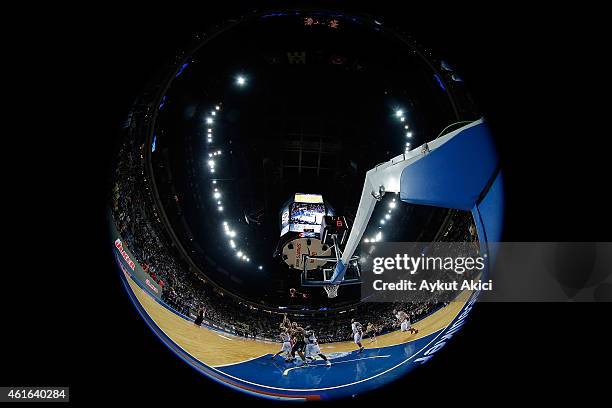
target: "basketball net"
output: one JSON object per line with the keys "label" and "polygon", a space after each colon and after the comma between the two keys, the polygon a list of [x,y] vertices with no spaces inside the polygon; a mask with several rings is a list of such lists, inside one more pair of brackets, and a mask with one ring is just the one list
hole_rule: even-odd
{"label": "basketball net", "polygon": [[328,298],[334,298],[337,296],[339,285],[325,285],[324,288],[327,294]]}

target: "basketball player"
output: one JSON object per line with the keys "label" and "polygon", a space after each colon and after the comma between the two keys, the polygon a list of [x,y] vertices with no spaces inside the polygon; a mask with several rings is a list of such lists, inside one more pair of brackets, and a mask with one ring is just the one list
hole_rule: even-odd
{"label": "basketball player", "polygon": [[206,310],[206,308],[202,306],[198,311],[198,315],[196,319],[194,320],[194,324],[198,326],[201,326],[202,322],[203,322]]}
{"label": "basketball player", "polygon": [[306,331],[302,327],[298,326],[297,322],[293,322],[291,325],[291,329],[289,333],[292,339],[293,347],[292,345],[290,356],[291,354],[291,358],[286,361],[291,361],[295,359],[295,353],[297,352],[304,364],[308,364],[308,363],[304,355],[304,350],[306,345],[305,340]]}
{"label": "basketball player", "polygon": [[370,322],[367,325],[365,333],[367,336],[367,334],[371,334],[370,342],[372,342],[376,341],[376,332],[379,330],[377,326]]}
{"label": "basketball player", "polygon": [[325,361],[327,366],[331,366],[331,362],[321,351],[317,340],[313,330],[310,330],[310,327],[306,327],[306,350],[305,355],[307,359],[310,358],[314,361],[317,355]]}
{"label": "basketball player", "polygon": [[364,347],[361,343],[363,332],[362,325],[354,319],[351,319],[351,327],[355,344],[359,347],[358,353],[361,353],[364,349]]}
{"label": "basketball player", "polygon": [[291,328],[291,323],[288,317],[286,312],[283,317],[283,320],[280,325],[280,329],[283,330],[289,331]]}
{"label": "basketball player", "polygon": [[274,355],[270,359],[275,359],[279,354],[285,353],[285,357],[288,358],[290,355],[292,347],[291,342],[291,338],[287,330],[285,329],[281,331],[280,336],[282,343],[281,349]]}
{"label": "basketball player", "polygon": [[414,328],[411,327],[411,325],[409,317],[404,311],[401,311],[393,310],[393,315],[397,318],[401,328],[402,333],[403,332],[410,331],[411,334],[417,334],[418,330]]}

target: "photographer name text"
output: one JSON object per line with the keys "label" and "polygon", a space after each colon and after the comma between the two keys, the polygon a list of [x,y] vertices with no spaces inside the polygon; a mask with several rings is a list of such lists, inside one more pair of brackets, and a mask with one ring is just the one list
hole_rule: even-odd
{"label": "photographer name text", "polygon": [[489,291],[493,289],[493,284],[492,280],[484,281],[477,280],[473,281],[467,280],[460,282],[455,281],[447,282],[439,280],[431,282],[425,279],[420,281],[402,280],[395,282],[386,282],[382,280],[373,280],[373,289],[377,291],[425,291],[433,293],[440,291],[456,291],[460,290],[481,291]]}

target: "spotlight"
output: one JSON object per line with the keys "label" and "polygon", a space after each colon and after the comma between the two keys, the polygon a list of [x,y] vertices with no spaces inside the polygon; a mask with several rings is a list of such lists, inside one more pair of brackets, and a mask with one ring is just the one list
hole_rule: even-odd
{"label": "spotlight", "polygon": [[236,84],[240,86],[244,86],[246,83],[246,78],[244,76],[240,75],[236,77]]}
{"label": "spotlight", "polygon": [[395,115],[399,118],[401,118],[403,115],[403,110],[399,109],[397,111],[396,109]]}
{"label": "spotlight", "polygon": [[211,117],[207,117],[206,119],[206,123],[208,124],[212,124],[213,122],[213,118]]}
{"label": "spotlight", "polygon": [[214,194],[214,198],[217,199],[218,199],[222,196],[221,195],[219,192],[215,192]]}

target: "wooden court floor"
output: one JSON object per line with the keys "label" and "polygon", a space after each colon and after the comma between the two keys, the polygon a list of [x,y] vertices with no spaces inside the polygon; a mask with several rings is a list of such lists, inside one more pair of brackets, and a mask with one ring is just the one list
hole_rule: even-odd
{"label": "wooden court floor", "polygon": [[[144,309],[159,328],[174,342],[195,358],[207,365],[215,367],[237,363],[256,358],[263,355],[276,353],[280,348],[280,343],[275,343],[248,339],[217,331],[204,327],[199,327],[171,312],[161,305],[128,277],[129,286]],[[409,342],[435,332],[447,326],[457,315],[469,297],[470,292],[463,292],[458,299],[412,326],[420,331],[414,335],[399,330],[377,337],[376,341],[371,342],[369,338],[364,338],[362,344],[367,348],[373,348],[394,345]],[[356,349],[356,345],[351,341],[321,344],[322,353],[351,351]]]}

